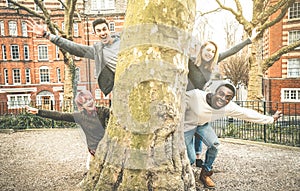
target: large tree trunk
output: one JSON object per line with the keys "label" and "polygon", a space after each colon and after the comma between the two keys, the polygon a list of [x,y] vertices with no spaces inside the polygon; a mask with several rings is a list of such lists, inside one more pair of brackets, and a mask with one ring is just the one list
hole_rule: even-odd
{"label": "large tree trunk", "polygon": [[261,55],[257,56],[258,49],[257,51],[258,44],[256,40],[252,45],[251,56],[249,61],[250,65],[249,75],[248,90],[248,94],[247,99],[250,100],[260,100],[263,98],[262,91],[262,77],[263,77],[262,73],[262,69],[261,65],[262,61],[261,59]]}
{"label": "large tree trunk", "polygon": [[176,0],[167,0],[163,1],[157,0],[148,1],[138,0],[129,0],[122,37],[112,102],[112,115],[105,135],[98,147],[95,158],[83,184],[84,190],[195,190],[194,177],[186,153],[183,134],[184,98],[187,81],[188,46],[195,15],[195,0],[182,1]]}
{"label": "large tree trunk", "polygon": [[74,96],[75,98],[74,94],[76,94],[77,90],[77,83],[75,80],[75,71],[76,65],[75,65],[73,60],[70,56],[68,52],[64,56],[65,65],[64,66],[64,102],[62,110],[66,112],[72,112],[74,109],[73,104]]}

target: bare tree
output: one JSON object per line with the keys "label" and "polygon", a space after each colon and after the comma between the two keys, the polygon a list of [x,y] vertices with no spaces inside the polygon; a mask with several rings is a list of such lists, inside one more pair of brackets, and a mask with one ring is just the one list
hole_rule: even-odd
{"label": "bare tree", "polygon": [[[236,20],[241,24],[248,35],[250,35],[252,30],[255,28],[259,29],[261,35],[253,42],[251,55],[249,59],[250,65],[250,73],[248,89],[248,99],[252,100],[261,99],[262,97],[261,93],[262,75],[267,69],[271,66],[284,54],[292,50],[300,45],[300,41],[297,41],[289,45],[282,48],[276,52],[267,59],[263,61],[258,56],[258,52],[259,42],[265,30],[277,23],[283,19],[287,12],[289,7],[296,1],[294,0],[280,0],[276,1],[266,0],[263,1],[259,0],[253,0],[252,20],[250,22],[244,17],[242,8],[241,1],[237,0],[234,0],[235,4],[234,8],[226,6],[219,0],[216,0],[220,8],[228,11],[234,15]],[[275,15],[273,14],[278,13],[274,19],[270,21],[270,16]]]}
{"label": "bare tree", "polygon": [[[233,82],[236,87],[238,83],[241,83],[247,86],[248,85],[249,75],[249,57],[247,49],[245,48],[236,54],[228,58],[220,64],[220,68],[224,75],[225,76]],[[237,38],[238,34],[237,33],[239,26],[239,24],[235,21],[230,21],[225,23],[224,29],[226,38],[226,46],[228,49],[232,47],[237,44],[239,40]]]}
{"label": "bare tree", "polygon": [[91,168],[83,182],[83,189],[89,190],[195,190],[195,184],[193,175],[186,152],[183,134],[184,97],[186,89],[188,68],[187,64],[188,58],[187,54],[195,15],[195,0],[184,1],[176,0],[155,1],[129,0],[121,40],[121,45],[117,65],[112,104],[112,113],[105,136],[99,144],[95,158],[91,164]]}
{"label": "bare tree", "polygon": [[[42,14],[34,10],[27,7],[26,4],[19,3],[13,0],[7,0],[13,4],[17,7],[28,12],[33,15],[38,19],[43,20],[49,29],[52,34],[56,34],[58,32],[65,38],[72,40],[73,21],[77,0],[65,0],[65,2],[58,0],[64,7],[65,13],[64,23],[65,25],[65,29],[64,31],[57,25],[51,20],[51,13],[44,4],[43,1],[38,0],[34,0],[34,3],[42,10]],[[64,60],[65,66],[64,75],[65,73],[64,80],[64,100],[70,103],[72,103],[74,95],[76,91],[75,70],[76,66],[70,54],[62,49],[59,50],[63,53]],[[74,108],[63,108],[69,111]],[[65,104],[65,107],[69,107],[69,104]]]}

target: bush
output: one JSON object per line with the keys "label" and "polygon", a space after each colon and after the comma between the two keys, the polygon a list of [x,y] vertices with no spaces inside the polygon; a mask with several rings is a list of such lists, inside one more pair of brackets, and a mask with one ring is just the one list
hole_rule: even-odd
{"label": "bush", "polygon": [[60,121],[55,121],[51,119],[44,118],[34,115],[27,113],[20,113],[22,114],[15,115],[11,114],[7,114],[0,117],[0,129],[19,129],[38,128],[72,128],[77,127],[75,123]]}

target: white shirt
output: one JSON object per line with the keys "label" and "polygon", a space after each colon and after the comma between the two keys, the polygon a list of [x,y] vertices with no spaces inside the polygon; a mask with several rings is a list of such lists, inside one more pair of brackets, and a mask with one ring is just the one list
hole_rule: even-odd
{"label": "white shirt", "polygon": [[233,117],[256,123],[265,124],[269,124],[274,122],[274,117],[264,115],[257,112],[257,111],[241,107],[232,101],[224,107],[219,109],[214,109],[206,102],[206,98],[207,92],[197,89],[186,92],[186,108],[184,126],[184,132],[194,129],[196,126],[203,125],[208,122],[212,122],[225,116],[229,116]]}

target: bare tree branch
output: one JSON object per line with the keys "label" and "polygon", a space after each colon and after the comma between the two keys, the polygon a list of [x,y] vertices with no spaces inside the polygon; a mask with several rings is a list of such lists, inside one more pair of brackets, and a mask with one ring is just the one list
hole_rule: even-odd
{"label": "bare tree branch", "polygon": [[291,51],[300,46],[300,40],[299,40],[295,42],[278,50],[278,51],[272,54],[273,55],[263,61],[262,65],[263,67],[263,72],[264,72],[270,67],[278,60],[279,60],[282,55],[287,53]]}
{"label": "bare tree branch", "polygon": [[44,20],[46,19],[44,15],[40,14],[33,10],[29,8],[24,6],[13,0],[8,0],[8,3],[12,3],[13,4],[22,10],[24,10],[33,15]]}

